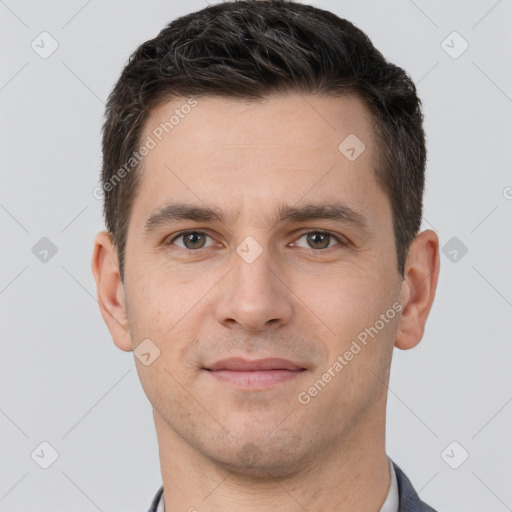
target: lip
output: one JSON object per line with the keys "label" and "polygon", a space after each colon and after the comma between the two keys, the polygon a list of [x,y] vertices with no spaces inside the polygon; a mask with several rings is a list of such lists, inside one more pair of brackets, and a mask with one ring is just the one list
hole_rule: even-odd
{"label": "lip", "polygon": [[254,360],[248,360],[241,358],[234,357],[226,359],[220,360],[207,367],[206,370],[217,371],[225,370],[232,371],[238,371],[242,372],[257,371],[286,370],[291,371],[304,370],[304,368],[291,361],[280,358],[269,358]]}
{"label": "lip", "polygon": [[212,376],[219,381],[230,384],[243,389],[264,389],[296,378],[303,373],[306,369],[289,360],[278,358],[269,358],[250,361],[242,358],[231,358],[220,360],[204,369]]}

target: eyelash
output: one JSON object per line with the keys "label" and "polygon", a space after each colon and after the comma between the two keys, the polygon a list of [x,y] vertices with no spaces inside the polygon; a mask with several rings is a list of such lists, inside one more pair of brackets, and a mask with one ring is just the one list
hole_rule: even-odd
{"label": "eyelash", "polygon": [[[300,234],[296,240],[298,240],[309,234],[318,234],[330,236],[337,242],[337,245],[321,249],[306,248],[302,247],[303,250],[309,251],[314,254],[327,253],[337,248],[346,246],[349,244],[343,238],[329,231],[321,230],[311,230]],[[165,243],[166,246],[170,246],[177,240],[185,236],[185,235],[193,233],[205,235],[213,239],[206,231],[195,230],[191,230],[185,230],[178,233]],[[209,249],[212,247],[205,247],[197,249],[191,249],[175,246],[177,249],[186,253],[196,253],[204,249]]]}

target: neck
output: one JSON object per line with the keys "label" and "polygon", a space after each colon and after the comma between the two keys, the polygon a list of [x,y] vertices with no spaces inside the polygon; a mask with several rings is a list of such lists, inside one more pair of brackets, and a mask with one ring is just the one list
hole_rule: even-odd
{"label": "neck", "polygon": [[188,511],[193,512],[211,512],[215,511],[236,512],[242,508],[245,512],[259,512],[263,510],[272,510],[276,512],[290,512],[299,510],[369,512],[378,512],[386,498],[390,484],[389,464],[385,451],[385,414],[378,414],[372,422],[366,418],[337,444],[329,446],[325,453],[316,455],[315,461],[299,471],[286,476],[261,478],[228,470],[196,450],[183,440],[155,410],[154,415],[159,447],[166,512]]}

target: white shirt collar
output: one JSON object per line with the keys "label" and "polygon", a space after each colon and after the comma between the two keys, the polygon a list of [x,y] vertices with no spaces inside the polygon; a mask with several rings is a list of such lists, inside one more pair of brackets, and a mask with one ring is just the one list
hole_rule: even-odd
{"label": "white shirt collar", "polygon": [[391,479],[389,488],[388,493],[384,502],[379,512],[399,512],[399,493],[397,480],[395,471],[391,460],[388,456],[389,467]]}
{"label": "white shirt collar", "polygon": [[[379,512],[398,512],[399,508],[399,496],[397,480],[396,475],[391,459],[388,458],[391,480],[390,485],[387,496]],[[162,493],[160,500],[157,507],[156,512],[165,512],[164,503],[164,494]]]}
{"label": "white shirt collar", "polygon": [[156,509],[156,512],[165,512],[164,503],[164,493],[162,492],[161,496]]}

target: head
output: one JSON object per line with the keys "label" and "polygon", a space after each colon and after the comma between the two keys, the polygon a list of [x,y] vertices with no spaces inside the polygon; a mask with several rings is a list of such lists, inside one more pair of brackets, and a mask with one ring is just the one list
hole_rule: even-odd
{"label": "head", "polygon": [[[349,447],[348,440],[383,432],[387,380],[393,347],[410,348],[419,343],[433,299],[438,273],[438,239],[433,231],[420,232],[426,155],[421,108],[414,84],[403,70],[387,61],[360,29],[333,14],[307,5],[284,1],[264,0],[221,3],[175,20],[133,53],[108,100],[104,127],[102,183],[107,230],[97,236],[92,262],[101,310],[118,348],[129,351],[143,346],[155,357],[149,366],[136,359],[142,385],[153,406],[159,436],[184,440],[189,448],[229,467],[277,474],[298,469],[331,445]],[[230,357],[249,359],[283,358],[293,362],[302,370],[288,380],[267,388],[248,390],[213,376],[217,361]]]}

